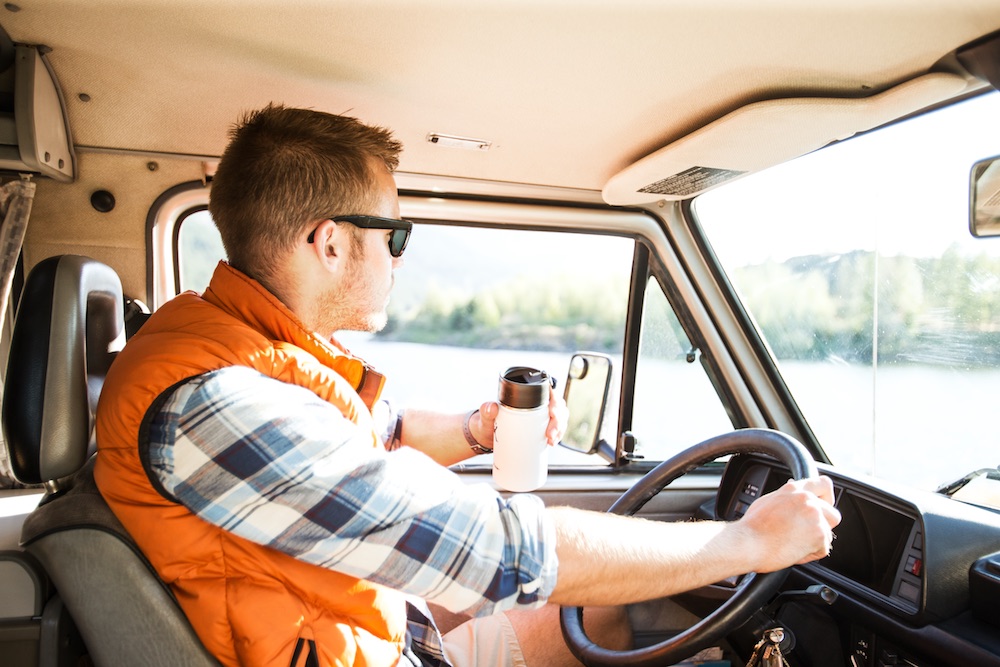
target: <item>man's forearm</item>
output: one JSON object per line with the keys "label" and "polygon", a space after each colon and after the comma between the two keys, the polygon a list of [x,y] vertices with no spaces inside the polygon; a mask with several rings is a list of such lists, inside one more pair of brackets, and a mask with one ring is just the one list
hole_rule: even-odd
{"label": "man's forearm", "polygon": [[570,508],[553,508],[548,511],[555,522],[559,565],[557,584],[549,602],[575,606],[623,604],[664,597],[703,586],[750,569],[749,562],[733,539],[731,526],[723,522],[663,523],[609,514],[592,513]]}
{"label": "man's forearm", "polygon": [[840,514],[833,506],[833,487],[828,477],[791,482],[755,501],[743,518],[735,522],[695,522],[665,523],[566,508],[552,508],[547,510],[554,523],[559,564],[557,584],[549,601],[576,606],[622,604],[672,595],[751,571],[768,572],[821,558],[830,552],[833,537],[832,528],[840,522]]}
{"label": "man's forearm", "polygon": [[[441,464],[447,466],[467,459],[474,455],[465,437],[463,429],[465,414],[458,415],[408,409],[403,419],[402,430],[400,439],[403,445],[419,450]],[[481,428],[479,414],[473,416],[469,426],[475,436]]]}

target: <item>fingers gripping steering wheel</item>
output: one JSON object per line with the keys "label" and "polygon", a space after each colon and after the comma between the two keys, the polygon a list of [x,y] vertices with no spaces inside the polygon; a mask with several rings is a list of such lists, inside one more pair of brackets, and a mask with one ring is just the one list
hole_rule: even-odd
{"label": "fingers gripping steering wheel", "polygon": [[[658,644],[644,648],[626,651],[609,650],[597,645],[587,637],[583,629],[583,610],[579,607],[563,607],[560,612],[560,620],[564,639],[573,654],[588,667],[650,667],[674,664],[713,644],[730,632],[744,623],[777,592],[787,573],[788,569],[764,574],[749,573],[731,598],[710,614],[688,629]],[[709,439],[678,454],[654,468],[619,498],[608,511],[624,515],[634,514],[671,482],[701,465],[726,454],[747,453],[761,453],[773,456],[788,466],[794,480],[817,476],[814,462],[805,448],[791,437],[776,431],[764,429],[741,429]]]}

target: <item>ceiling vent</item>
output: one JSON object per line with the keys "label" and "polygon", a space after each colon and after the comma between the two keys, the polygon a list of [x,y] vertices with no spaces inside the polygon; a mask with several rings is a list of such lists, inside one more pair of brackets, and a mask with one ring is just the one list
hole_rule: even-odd
{"label": "ceiling vent", "polygon": [[967,90],[968,80],[957,74],[941,72],[925,75],[900,84],[879,94],[864,98],[831,98],[819,97],[776,99],[754,103],[736,110],[690,134],[679,139],[627,167],[610,179],[602,191],[605,202],[616,205],[646,204],[660,200],[680,200],[690,198],[721,184],[805,154],[958,95]]}

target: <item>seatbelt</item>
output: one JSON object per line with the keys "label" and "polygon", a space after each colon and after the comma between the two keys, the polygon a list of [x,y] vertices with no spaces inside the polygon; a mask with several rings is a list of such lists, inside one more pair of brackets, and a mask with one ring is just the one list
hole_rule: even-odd
{"label": "seatbelt", "polygon": [[[35,191],[35,183],[30,180],[30,175],[23,175],[20,180],[10,182],[0,188],[0,253],[0,332],[4,332],[4,326],[8,309],[9,299],[17,268]],[[6,448],[0,434],[0,489],[13,484],[14,477],[7,456]],[[6,355],[1,355],[0,364],[6,364]],[[0,396],[2,396],[2,385],[0,385]]]}
{"label": "seatbelt", "polygon": [[6,315],[10,292],[18,260],[23,244],[36,186],[30,179],[30,175],[22,175],[21,180],[9,182],[0,189],[0,212],[3,216],[3,220],[0,224],[0,330]]}

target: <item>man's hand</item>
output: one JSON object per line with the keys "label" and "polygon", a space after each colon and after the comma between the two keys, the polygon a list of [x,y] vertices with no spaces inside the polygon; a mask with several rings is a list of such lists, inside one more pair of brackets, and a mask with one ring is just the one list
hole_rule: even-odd
{"label": "man's hand", "polygon": [[[557,444],[561,439],[565,431],[568,420],[568,408],[563,398],[554,391],[549,391],[549,421],[546,431],[546,440],[550,446]],[[495,423],[499,410],[499,404],[493,400],[482,404],[479,411],[478,422],[474,417],[470,424],[470,429],[478,442],[488,447],[492,447],[492,443]]]}
{"label": "man's hand", "polygon": [[840,512],[833,506],[834,501],[832,480],[825,476],[802,480],[790,481],[776,491],[763,496],[751,504],[746,514],[736,525],[747,531],[746,547],[755,549],[755,560],[759,563],[753,571],[769,572],[823,558],[829,554],[834,537],[832,530],[841,520]]}

